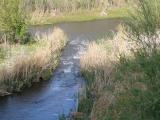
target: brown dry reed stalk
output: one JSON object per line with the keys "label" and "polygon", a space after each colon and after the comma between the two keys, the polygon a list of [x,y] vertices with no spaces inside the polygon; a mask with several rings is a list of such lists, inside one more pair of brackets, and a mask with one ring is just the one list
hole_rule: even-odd
{"label": "brown dry reed stalk", "polygon": [[41,39],[38,39],[37,42],[40,42],[41,46],[36,49],[36,51],[31,54],[21,54],[13,57],[9,59],[9,64],[4,64],[0,69],[0,89],[10,92],[23,90],[22,89],[27,86],[31,86],[33,82],[39,82],[37,81],[48,79],[49,75],[51,74],[58,64],[60,53],[62,49],[65,45],[67,40],[65,35],[61,29],[57,28],[55,28],[53,32],[47,35],[46,34],[42,35]]}
{"label": "brown dry reed stalk", "polygon": [[114,64],[115,66],[121,55],[133,56],[131,54],[131,50],[134,43],[126,40],[126,34],[123,26],[121,24],[118,28],[118,32],[112,40],[102,40],[102,42],[98,43],[94,42],[89,44],[88,49],[85,54],[81,56],[80,63],[82,72],[84,71],[90,72],[94,75],[95,79],[93,83],[94,84],[92,84],[96,94],[101,92],[101,91],[106,84],[110,84],[112,80],[109,80],[112,78],[110,78]]}
{"label": "brown dry reed stalk", "polygon": [[[132,57],[131,51],[133,47],[134,43],[127,40],[127,38],[125,30],[123,26],[121,25],[117,27],[118,31],[112,40],[105,38],[99,43],[93,42],[89,44],[88,49],[85,54],[81,56],[80,62],[81,68],[82,73],[87,74],[89,73],[91,76],[91,84],[86,86],[88,87],[87,88],[90,92],[92,96],[92,97],[97,98],[95,102],[94,103],[93,108],[91,114],[91,118],[92,120],[96,120],[98,119],[97,116],[104,112],[109,105],[114,102],[115,98],[113,93],[106,91],[108,92],[104,92],[104,89],[106,89],[106,86],[110,86],[115,83],[113,83],[114,79],[112,76],[112,75],[114,71],[112,70],[116,70],[115,67],[116,65],[119,61],[120,56],[124,55]],[[117,84],[117,88],[119,88],[122,86],[118,86],[120,84]]]}

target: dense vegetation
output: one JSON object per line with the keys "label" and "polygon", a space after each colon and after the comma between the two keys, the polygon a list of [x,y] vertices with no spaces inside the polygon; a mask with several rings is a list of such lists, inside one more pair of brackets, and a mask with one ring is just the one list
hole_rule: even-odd
{"label": "dense vegetation", "polygon": [[57,10],[55,11],[62,12],[69,12],[74,11],[74,12],[78,10],[87,9],[89,10],[94,9],[101,9],[105,7],[108,7],[109,5],[118,6],[122,6],[120,5],[124,4],[125,0],[99,0],[101,1],[97,0],[64,0],[66,1],[60,0],[23,0],[23,4],[27,7],[24,7],[28,10],[26,11],[32,11],[39,10],[45,12],[51,12]]}
{"label": "dense vegetation", "polygon": [[[78,111],[82,113],[81,119],[84,120],[160,120],[160,53],[159,49],[160,39],[160,0],[136,0],[133,7],[131,10],[130,15],[125,24],[119,27],[118,31],[112,39],[108,37],[97,42],[91,43],[88,47],[88,51],[80,59],[82,75],[86,78],[86,89],[83,97],[80,97]],[[27,24],[44,23],[44,18],[49,21],[55,18],[58,22],[62,18],[70,20],[74,18],[67,19],[68,15],[82,14],[88,16],[91,11],[97,11],[104,15],[110,7],[123,7],[130,1],[124,0],[75,0],[0,0],[0,51],[0,93],[7,92],[21,91],[25,86],[31,86],[33,82],[37,82],[48,78],[57,65],[59,58],[61,49],[66,45],[66,37],[60,29],[53,30],[53,34],[47,36],[43,35],[42,40],[35,38],[31,38],[27,30]],[[41,22],[37,21],[38,18]]]}
{"label": "dense vegetation", "polygon": [[0,69],[0,90],[6,91],[9,92],[20,91],[24,88],[26,87],[30,87],[34,82],[38,82],[42,80],[48,80],[50,76],[51,76],[53,71],[57,66],[59,62],[59,58],[61,53],[61,49],[65,46],[66,42],[66,37],[62,30],[56,28],[53,32],[47,35],[41,35],[44,36],[40,39],[36,38],[33,38],[37,41],[23,45],[9,45],[11,46],[5,45],[1,45],[5,51],[5,57],[2,62],[1,60]]}
{"label": "dense vegetation", "polygon": [[25,38],[27,37],[26,34],[26,18],[24,10],[19,6],[20,4],[20,0],[7,0],[3,1],[0,1],[0,31],[4,34],[3,39],[4,40],[0,42],[6,42],[15,43],[19,42],[24,43],[28,41],[26,40],[30,38]]}
{"label": "dense vegetation", "polygon": [[[125,4],[125,0],[119,0],[119,2],[112,0],[101,0],[103,1],[95,0],[64,0],[66,1],[58,0],[0,0],[0,7],[0,94],[4,92],[1,91],[9,91],[7,92],[19,91],[26,86],[30,86],[34,82],[39,80],[38,78],[42,79],[41,72],[47,74],[42,71],[47,71],[53,69],[58,63],[54,61],[57,61],[59,57],[55,58],[51,61],[50,58],[52,58],[52,53],[46,51],[52,51],[52,47],[50,47],[49,43],[56,42],[52,34],[47,37],[42,38],[44,39],[48,39],[48,37],[53,37],[53,41],[45,41],[37,40],[37,38],[33,38],[28,32],[28,28],[29,24],[50,23],[66,21],[79,21],[96,19],[100,16],[100,12],[103,11],[102,15],[107,11],[110,6],[120,7]],[[60,47],[54,50],[56,53],[53,54],[59,56],[60,50],[64,47],[65,39],[65,35],[61,32],[53,32],[53,34],[60,34],[59,38],[56,38],[57,42],[54,45],[55,49],[58,45]],[[44,46],[46,48],[44,53],[45,57],[43,56],[37,56],[41,50]],[[45,66],[51,65],[53,61],[54,64],[48,70],[48,67],[44,69]],[[43,61],[37,61],[40,57],[44,58]],[[17,58],[21,61],[16,62]],[[89,13],[93,10],[93,14]]]}
{"label": "dense vegetation", "polygon": [[87,85],[86,92],[87,97],[82,99],[79,106],[79,111],[84,113],[85,115],[83,119],[87,120],[91,119],[92,120],[159,120],[160,118],[160,73],[159,75],[160,68],[159,63],[160,57],[159,44],[160,36],[159,32],[160,24],[160,0],[138,0],[137,4],[131,13],[130,18],[125,25],[125,27],[120,29],[118,33],[114,38],[114,40],[109,40],[97,43],[92,43],[89,48],[85,55],[81,59],[81,66],[82,72],[85,77],[87,81]]}
{"label": "dense vegetation", "polygon": [[[106,14],[111,7],[117,7],[119,8],[123,6],[126,4],[125,0],[83,0],[22,0],[22,5],[25,10],[30,17],[30,24],[48,24],[60,22],[73,21],[82,21],[98,19],[106,18],[107,17]],[[118,11],[119,10],[115,11],[118,12]]]}
{"label": "dense vegetation", "polygon": [[34,82],[38,82],[41,80],[45,80],[49,79],[50,76],[58,64],[59,58],[61,53],[61,49],[65,46],[67,38],[66,37],[62,30],[58,29],[60,28],[56,28],[49,34],[45,34],[40,37],[39,36],[35,36],[31,37],[30,33],[28,33],[28,23],[27,25],[28,20],[28,16],[26,16],[26,12],[22,5],[23,2],[20,0],[1,0],[0,3],[0,59],[0,96],[3,95],[14,92],[21,91],[22,89],[26,87],[30,87],[33,83]]}

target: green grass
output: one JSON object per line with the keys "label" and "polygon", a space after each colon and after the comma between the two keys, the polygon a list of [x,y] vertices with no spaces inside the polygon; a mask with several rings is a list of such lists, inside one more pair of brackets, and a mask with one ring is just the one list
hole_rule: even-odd
{"label": "green grass", "polygon": [[[88,117],[91,115],[91,111],[97,118],[97,120],[159,120],[160,118],[160,79],[160,51],[150,53],[147,55],[139,50],[138,52],[134,52],[134,57],[121,56],[117,63],[112,65],[113,67],[112,74],[110,75],[109,76],[113,83],[109,86],[105,85],[104,89],[101,92],[101,96],[99,96],[95,99],[93,98],[95,97],[90,95],[93,93],[94,89],[89,86],[94,85],[95,78],[99,78],[97,74],[93,73],[98,73],[99,69],[100,68],[95,68],[96,72],[88,71],[83,71],[82,73],[86,80],[86,86],[88,90],[86,95],[88,96],[80,102],[79,105],[79,111],[84,113]],[[110,105],[103,107],[104,105],[109,103],[107,98],[111,98],[105,93],[110,93],[115,96],[114,100],[113,101],[112,100]],[[90,118],[85,118],[81,120],[90,120],[88,119]],[[96,86],[102,86],[100,85],[104,83],[100,83]],[[94,109],[92,109],[93,107],[94,105]],[[103,98],[104,96],[104,99],[100,99]],[[92,70],[94,69],[93,67]],[[109,87],[111,88],[106,88]]]}
{"label": "green grass", "polygon": [[128,17],[128,10],[125,6],[125,8],[116,8],[112,9],[107,12],[107,15],[101,16],[103,15],[101,15],[99,10],[91,10],[93,11],[82,10],[78,12],[71,13],[67,13],[63,15],[51,17],[47,16],[49,17],[47,17],[43,20],[37,21],[39,22],[34,22],[30,21],[30,24],[33,25],[37,25],[50,24],[54,24],[66,22],[81,22],[88,21],[99,20],[113,18],[120,18],[124,19]]}
{"label": "green grass", "polygon": [[[130,35],[122,38],[133,41],[133,47],[132,51],[128,50],[130,55],[122,55],[121,53],[116,62],[114,61],[111,62],[112,67],[111,72],[108,76],[107,81],[109,81],[108,85],[106,84],[102,90],[100,94],[94,102],[94,106],[91,113],[88,115],[97,120],[160,120],[160,59],[160,54],[159,43],[155,42],[160,38],[159,30],[160,12],[160,0],[150,1],[152,0],[139,0],[139,3],[136,9],[134,8],[130,15],[130,16],[126,25],[128,32],[124,35]],[[85,74],[87,81],[93,81],[94,88],[93,88],[88,91],[92,94],[96,84],[98,88],[105,84],[104,82],[100,83],[98,82],[102,79],[97,79],[98,83],[94,83],[94,78],[99,78],[98,74],[95,74],[97,76],[90,77],[90,74],[87,73],[94,69],[90,68]],[[108,16],[112,17],[123,16],[127,16],[128,12],[124,9],[119,10],[112,10]],[[92,107],[86,105],[82,108],[89,109]],[[99,67],[95,67],[96,73]],[[101,74],[103,82],[105,80]],[[103,67],[107,68],[107,64]],[[90,87],[88,83],[86,87]],[[119,42],[121,37],[118,37]],[[111,89],[106,88],[109,86]],[[122,46],[123,48],[123,44],[119,44]]]}
{"label": "green grass", "polygon": [[[160,74],[160,66],[159,62],[160,58],[160,53],[159,50],[156,54],[154,53],[147,57],[142,53],[136,53],[136,55],[134,59],[125,58],[121,58],[120,63],[118,64],[116,69],[114,73],[114,76],[117,83],[121,84],[124,90],[116,94],[116,98],[115,102],[111,104],[108,108],[106,108],[107,113],[103,113],[102,117],[99,119],[106,120],[159,120],[160,118],[160,101],[159,103],[160,97],[160,80],[159,82]],[[115,114],[118,113],[120,114]]]}
{"label": "green grass", "polygon": [[0,49],[1,47],[0,54],[0,64],[3,63],[8,59],[12,57],[17,56],[23,53],[24,54],[31,54],[35,52],[38,48],[44,46],[44,43],[40,42],[29,42],[31,43],[16,45],[10,45],[4,46],[6,45],[1,44]]}
{"label": "green grass", "polygon": [[127,18],[129,15],[128,10],[129,12],[129,9],[125,7],[123,8],[116,8],[109,10],[107,17],[108,18]]}

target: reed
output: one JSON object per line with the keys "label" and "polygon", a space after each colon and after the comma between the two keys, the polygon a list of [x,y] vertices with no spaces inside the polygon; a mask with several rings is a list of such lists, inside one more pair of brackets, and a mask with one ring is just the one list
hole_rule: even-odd
{"label": "reed", "polygon": [[[58,64],[61,51],[62,50],[66,43],[66,37],[62,30],[58,29],[60,28],[55,28],[54,31],[47,35],[46,34],[42,35],[41,40],[37,35],[37,39],[36,43],[34,43],[36,47],[35,47],[33,51],[26,51],[25,53],[23,49],[18,49],[18,54],[17,52],[15,56],[14,52],[10,57],[5,60],[5,63],[1,64],[0,71],[0,87],[3,91],[12,92],[16,91],[20,91],[25,87],[30,87],[34,82],[38,82],[41,80],[48,80],[53,71],[56,67]],[[18,44],[15,49],[20,46]]]}
{"label": "reed", "polygon": [[110,5],[119,6],[125,3],[125,0],[99,0],[101,1],[97,0],[64,0],[66,1],[58,0],[60,1],[54,0],[45,0],[47,1],[39,0],[23,0],[23,6],[25,6],[26,10],[31,11],[41,11],[45,13],[46,12],[51,12],[55,11],[64,12],[69,12],[85,9],[91,10],[91,9],[107,7],[106,5]]}
{"label": "reed", "polygon": [[[118,2],[115,0],[64,0],[66,1],[58,0],[60,1],[54,0],[47,0],[44,2],[41,0],[40,1],[39,3],[39,0],[30,0],[30,2],[23,0],[24,8],[27,12],[30,18],[30,24],[48,24],[57,22],[70,21],[82,21],[82,20],[78,20],[83,18],[83,20],[91,19],[101,18],[102,16],[106,16],[107,11],[111,9],[112,8],[120,8],[126,6],[126,4],[125,0],[119,0]],[[121,16],[118,14],[114,15],[117,16]]]}
{"label": "reed", "polygon": [[[110,89],[114,82],[113,81],[113,77],[112,75],[116,65],[119,61],[120,57],[123,55],[132,56],[131,52],[130,51],[132,48],[129,41],[125,40],[126,36],[125,32],[124,27],[120,25],[117,29],[118,29],[118,31],[113,38],[113,39],[106,38],[102,39],[98,42],[94,42],[89,44],[88,49],[85,54],[81,56],[80,61],[81,68],[82,74],[86,79],[87,86],[86,87],[86,97],[81,99],[79,107],[79,111],[85,113],[87,117],[91,117],[91,119],[95,120],[99,119],[97,117],[99,113],[105,111],[107,106],[114,101],[114,97],[112,93],[108,92],[109,91],[105,92],[103,91],[106,90]],[[93,104],[89,106],[91,108],[85,108],[86,104]],[[90,100],[90,103],[85,102]],[[90,118],[86,118],[84,119],[88,119]]]}
{"label": "reed", "polygon": [[[79,111],[87,114],[87,118],[83,119],[100,120],[136,120],[156,120],[160,119],[159,110],[160,112],[159,102],[160,98],[159,91],[160,81],[159,83],[160,66],[159,62],[160,58],[159,43],[160,38],[159,29],[159,6],[160,0],[154,0],[152,1],[148,0],[137,0],[137,4],[135,4],[133,12],[130,17],[125,27],[126,32],[122,32],[122,30],[119,31],[112,41],[100,42],[100,44],[93,45],[91,44],[87,52],[81,59],[81,67],[82,73],[85,77],[87,79],[86,83],[87,83],[86,91],[87,96],[81,101],[80,105],[84,107],[80,107]],[[93,50],[96,54],[91,53]],[[107,49],[103,49],[105,45]],[[85,106],[90,107],[86,109]],[[91,104],[90,106],[86,105]]]}

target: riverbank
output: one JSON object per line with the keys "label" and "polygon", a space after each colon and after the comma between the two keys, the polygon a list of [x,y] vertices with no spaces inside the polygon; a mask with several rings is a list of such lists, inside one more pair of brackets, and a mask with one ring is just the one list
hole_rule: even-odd
{"label": "riverbank", "polygon": [[30,21],[29,22],[30,25],[38,25],[51,24],[55,24],[65,22],[78,22],[91,21],[95,20],[110,19],[114,18],[121,19],[127,19],[128,15],[128,8],[124,7],[120,7],[122,8],[113,8],[109,10],[106,12],[102,13],[101,11],[97,10],[82,10],[75,12],[67,13],[60,15],[44,14],[38,13],[34,13],[32,16]]}
{"label": "riverbank", "polygon": [[[160,95],[160,80],[160,62],[159,64],[160,56],[160,49],[159,43],[160,39],[159,26],[158,27],[159,21],[154,21],[154,19],[157,19],[159,15],[160,6],[158,6],[159,1],[155,1],[152,5],[150,0],[146,0],[142,2],[131,15],[128,23],[124,27],[120,26],[118,31],[112,39],[107,37],[101,39],[89,44],[87,52],[80,57],[81,69],[82,74],[85,78],[86,82],[86,91],[83,96],[80,100],[78,110],[83,116],[81,116],[82,120],[148,120],[156,120],[160,119],[160,115],[159,113],[160,109],[159,105]],[[153,7],[157,6],[155,10],[153,12]]]}
{"label": "riverbank", "polygon": [[106,113],[105,112],[108,108],[108,106],[113,99],[112,86],[113,88],[112,79],[112,73],[113,73],[115,69],[114,69],[119,60],[118,59],[119,52],[120,53],[126,52],[125,40],[119,38],[123,37],[123,35],[122,31],[118,30],[117,37],[115,33],[112,39],[112,37],[110,38],[107,36],[102,39],[97,40],[97,42],[92,42],[88,45],[88,49],[85,54],[81,56],[80,60],[81,72],[84,77],[86,81],[86,89],[84,94],[80,99],[78,110],[78,112],[83,113],[83,115],[82,120],[102,120],[102,116]]}
{"label": "riverbank", "polygon": [[45,34],[38,36],[35,37],[33,41],[24,45],[16,44],[17,45],[1,44],[1,53],[0,74],[0,96],[8,95],[13,92],[19,92],[24,89],[23,88],[32,86],[33,82],[38,82],[42,80],[48,80],[57,66],[59,62],[60,54],[61,56],[61,51],[64,47],[67,41],[67,39],[65,35],[61,29],[57,28],[56,28],[49,34]]}

